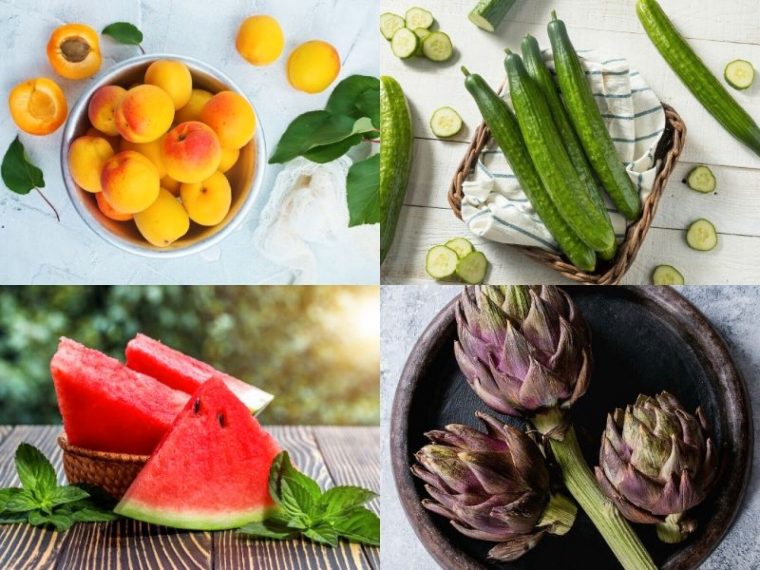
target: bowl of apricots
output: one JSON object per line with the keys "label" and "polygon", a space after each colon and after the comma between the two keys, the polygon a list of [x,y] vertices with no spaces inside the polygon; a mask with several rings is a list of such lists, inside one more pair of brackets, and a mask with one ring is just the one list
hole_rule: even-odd
{"label": "bowl of apricots", "polygon": [[197,252],[219,242],[240,224],[253,204],[263,181],[266,153],[264,136],[253,106],[240,88],[221,72],[199,61],[183,56],[161,54],[135,57],[116,65],[99,78],[80,98],[71,112],[64,130],[60,157],[67,190],[79,214],[98,235],[123,250],[152,257],[180,256]]}

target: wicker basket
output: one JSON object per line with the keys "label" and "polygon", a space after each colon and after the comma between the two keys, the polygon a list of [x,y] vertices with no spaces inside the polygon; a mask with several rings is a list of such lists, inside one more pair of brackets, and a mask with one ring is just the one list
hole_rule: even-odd
{"label": "wicker basket", "polygon": [[[655,159],[660,161],[658,174],[655,179],[651,193],[644,202],[642,214],[639,220],[628,226],[624,240],[619,246],[616,256],[611,262],[600,262],[595,273],[588,273],[577,269],[558,254],[538,247],[508,244],[522,251],[531,258],[552,268],[567,278],[585,284],[617,284],[632,265],[648,231],[667,182],[684,147],[686,136],[686,127],[677,112],[670,106],[663,104],[666,117],[666,127],[655,152]],[[476,165],[479,155],[490,139],[490,131],[485,124],[481,124],[475,132],[475,136],[465,156],[458,167],[449,190],[448,199],[451,207],[457,217],[461,219],[461,202],[463,195],[462,185]]]}
{"label": "wicker basket", "polygon": [[65,474],[70,484],[83,483],[98,486],[118,500],[122,497],[130,485],[149,458],[148,456],[103,452],[81,448],[69,444],[65,434],[61,434],[58,439],[58,443],[63,451],[63,466]]}

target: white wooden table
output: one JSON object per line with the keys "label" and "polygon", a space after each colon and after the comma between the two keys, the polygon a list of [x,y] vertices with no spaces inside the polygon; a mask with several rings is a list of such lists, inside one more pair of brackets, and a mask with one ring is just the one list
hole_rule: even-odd
{"label": "white wooden table", "polygon": [[[416,138],[414,165],[394,244],[381,269],[384,283],[430,281],[424,270],[425,253],[430,246],[469,232],[450,210],[446,198],[449,183],[481,118],[473,101],[464,88],[460,65],[484,76],[495,87],[504,79],[503,48],[519,49],[519,42],[527,32],[537,37],[543,48],[549,46],[545,28],[553,8],[566,23],[576,48],[593,48],[628,58],[662,100],[676,108],[688,128],[687,146],[662,198],[656,217],[635,263],[622,282],[632,284],[648,283],[651,271],[658,264],[672,264],[681,270],[688,284],[743,284],[760,282],[760,158],[737,142],[706,112],[664,62],[644,32],[635,14],[635,0],[518,0],[497,33],[490,34],[475,27],[465,18],[475,0],[381,0],[381,10],[402,14],[413,4],[430,8],[442,29],[450,35],[458,53],[445,66],[417,59],[406,62],[394,57],[388,45],[381,45],[381,71],[398,79],[411,104]],[[760,69],[760,3],[755,0],[726,0],[719,2],[684,0],[661,0],[661,5],[710,68],[722,77],[723,66],[734,58],[748,59]],[[492,264],[490,283],[561,283],[559,275],[504,245],[473,238],[477,248],[483,250]],[[446,104],[458,110],[467,126],[453,141],[437,140],[427,124],[433,111]],[[684,228],[701,216],[713,221],[719,233],[719,245],[712,252],[698,252],[687,248]],[[688,190],[680,180],[697,163],[709,164],[717,177],[718,187],[714,195],[704,195]],[[760,122],[760,80],[744,93],[730,90],[748,111]]]}
{"label": "white wooden table", "polygon": [[[144,49],[149,53],[169,52],[194,57],[222,70],[241,86],[255,104],[270,150],[275,146],[288,123],[302,112],[323,108],[331,89],[314,96],[290,88],[285,71],[286,56],[297,44],[314,38],[331,42],[340,53],[343,65],[339,79],[354,73],[377,75],[379,70],[377,29],[377,2],[373,0],[113,0],[105,3],[98,0],[0,0],[0,91],[2,95],[0,118],[0,153],[4,153],[18,131],[7,111],[6,96],[15,83],[38,76],[54,77],[62,87],[71,108],[90,80],[70,81],[55,77],[44,52],[52,29],[66,22],[84,22],[98,30],[114,21],[129,21],[144,31]],[[108,284],[192,284],[291,283],[293,275],[266,261],[253,250],[252,235],[281,165],[269,165],[262,191],[241,227],[217,246],[196,255],[170,260],[144,258],[122,252],[95,235],[78,216],[65,191],[58,161],[62,129],[46,137],[20,136],[30,156],[44,171],[47,195],[62,216],[59,224],[38,195],[17,196],[0,184],[0,283],[27,284],[91,283]],[[285,51],[278,61],[267,67],[253,67],[238,56],[233,42],[242,19],[258,12],[277,17],[286,35]],[[317,250],[320,283],[377,283],[379,279],[378,257],[347,255],[345,247],[330,247]],[[120,46],[102,37],[103,69],[139,53],[136,47]]]}

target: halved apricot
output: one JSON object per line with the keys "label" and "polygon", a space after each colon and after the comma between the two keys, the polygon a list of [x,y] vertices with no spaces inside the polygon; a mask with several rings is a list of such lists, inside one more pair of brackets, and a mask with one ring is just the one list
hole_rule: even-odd
{"label": "halved apricot", "polygon": [[34,135],[47,135],[59,128],[66,118],[68,111],[67,103],[62,90],[53,80],[46,78],[37,78],[17,84],[11,91],[9,97],[10,114],[18,127],[25,132]]}
{"label": "halved apricot", "polygon": [[102,62],[100,51],[98,33],[89,26],[82,24],[66,24],[55,29],[50,38],[47,47],[48,59],[55,72],[67,79],[82,79],[87,78],[98,72]]}

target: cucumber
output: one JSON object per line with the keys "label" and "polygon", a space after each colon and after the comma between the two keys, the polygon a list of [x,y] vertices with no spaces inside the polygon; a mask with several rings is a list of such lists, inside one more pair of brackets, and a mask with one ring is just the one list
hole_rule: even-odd
{"label": "cucumber", "polygon": [[680,35],[656,0],[638,0],[636,8],[639,19],[650,39],[671,68],[702,105],[727,131],[760,156],[760,129],[753,119],[737,102]]}
{"label": "cucumber", "polygon": [[448,241],[443,245],[455,251],[459,258],[463,258],[474,250],[474,246],[470,241],[465,238],[455,238]]}
{"label": "cucumber", "polygon": [[405,17],[406,27],[412,29],[421,28],[428,29],[433,25],[434,21],[432,13],[425,9],[417,7],[412,7],[407,10]]}
{"label": "cucumber", "polygon": [[426,38],[431,34],[430,30],[423,28],[415,28],[413,31],[420,39],[422,42]]}
{"label": "cucumber", "polygon": [[687,243],[692,249],[700,251],[709,251],[715,248],[718,242],[718,234],[713,224],[709,221],[705,219],[698,219],[689,226],[686,235],[686,239]]}
{"label": "cucumber", "polygon": [[588,83],[583,67],[571,42],[564,24],[552,11],[553,20],[548,24],[548,33],[552,46],[557,77],[569,117],[593,168],[619,211],[629,220],[635,220],[640,216],[642,207],[641,200],[628,175],[609,134]]}
{"label": "cucumber", "polygon": [[435,245],[428,250],[426,257],[425,269],[430,276],[438,280],[447,279],[455,275],[460,260],[455,251],[443,245]]}
{"label": "cucumber", "polygon": [[488,267],[488,262],[485,256],[482,252],[474,251],[468,254],[459,260],[456,267],[456,275],[464,282],[470,284],[479,284],[484,280]]}
{"label": "cucumber", "polygon": [[516,0],[480,0],[468,15],[468,19],[474,24],[480,28],[490,32],[494,32],[514,4]]}
{"label": "cucumber", "polygon": [[744,90],[748,88],[753,84],[754,78],[754,68],[750,62],[743,60],[734,60],[726,65],[724,72],[724,77],[728,84],[739,90]]}
{"label": "cucumber", "polygon": [[401,28],[395,32],[391,40],[391,49],[396,56],[402,59],[407,59],[418,54],[420,40],[416,34],[407,28]]}
{"label": "cucumber", "polygon": [[[580,142],[571,124],[561,100],[551,73],[545,63],[537,40],[532,35],[526,35],[522,41],[521,47],[525,66],[529,74],[537,84],[547,103],[553,120],[572,164],[583,185],[584,191],[593,207],[611,225],[609,215],[592,168],[587,159]],[[610,247],[600,251],[600,257],[607,260],[614,258],[616,247],[614,240]]]}
{"label": "cucumber", "polygon": [[711,193],[715,191],[716,187],[716,179],[710,168],[705,165],[698,165],[691,170],[683,181],[691,189],[703,193]]}
{"label": "cucumber", "polygon": [[430,126],[432,131],[437,137],[444,138],[453,136],[457,134],[461,131],[463,124],[461,117],[452,107],[441,107],[434,112],[430,120]]}
{"label": "cucumber", "polygon": [[594,250],[606,250],[615,244],[614,230],[609,220],[595,207],[577,173],[566,151],[547,104],[538,86],[528,74],[520,56],[508,50],[504,62],[510,89],[510,95],[525,144],[543,184],[560,214],[580,238]]}
{"label": "cucumber", "polygon": [[448,35],[443,32],[437,31],[431,33],[422,41],[422,51],[424,56],[431,61],[440,62],[446,61],[452,57],[453,53],[453,46]]}
{"label": "cucumber", "polygon": [[398,82],[390,76],[380,76],[380,120],[381,134],[380,157],[380,182],[379,197],[381,212],[381,248],[380,259],[382,263],[391,247],[398,219],[408,183],[412,164],[413,135],[411,117],[405,96]]}
{"label": "cucumber", "polygon": [[397,30],[405,27],[405,19],[394,13],[387,12],[380,15],[380,29],[381,33],[385,39],[390,41]]}
{"label": "cucumber", "polygon": [[563,220],[546,191],[526,148],[515,116],[506,104],[479,74],[470,74],[466,67],[461,67],[465,77],[465,86],[473,97],[494,139],[507,159],[526,196],[549,231],[554,237],[560,249],[574,266],[584,271],[594,271],[596,263],[596,256],[593,250],[578,238],[568,224]]}
{"label": "cucumber", "polygon": [[657,285],[685,285],[685,280],[682,274],[675,268],[669,265],[661,265],[656,267],[652,273],[651,278],[652,284]]}

